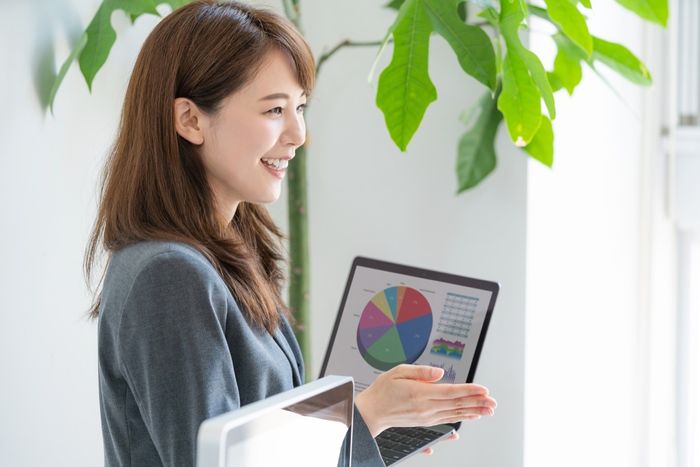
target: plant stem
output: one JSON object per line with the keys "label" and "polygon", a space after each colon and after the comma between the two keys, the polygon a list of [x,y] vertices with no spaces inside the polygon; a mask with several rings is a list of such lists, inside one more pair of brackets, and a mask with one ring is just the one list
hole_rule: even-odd
{"label": "plant stem", "polygon": [[358,47],[381,46],[383,41],[351,41],[350,39],[346,39],[340,42],[329,51],[321,55],[317,62],[316,71],[317,76],[320,72],[321,66],[332,56],[341,49],[345,47]]}
{"label": "plant stem", "polygon": [[529,13],[533,15],[541,18],[546,20],[550,22],[552,22],[551,18],[549,16],[548,11],[544,8],[539,7],[531,4],[527,4]]}
{"label": "plant stem", "polygon": [[[295,334],[301,350],[306,370],[305,379],[307,383],[312,380],[310,369],[311,365],[310,312],[310,288],[308,226],[307,177],[307,154],[306,145],[297,148],[293,162],[288,167],[287,187],[288,191],[289,255],[289,281],[288,302],[290,310],[296,321]],[[285,13],[288,18],[302,34],[299,0],[282,0]]]}
{"label": "plant stem", "polygon": [[[301,349],[306,368],[311,369],[310,309],[310,271],[308,232],[307,148],[305,145],[297,149],[293,164],[289,164],[287,186],[288,191],[289,255],[289,294],[288,301],[289,307],[296,321],[295,334]],[[300,9],[299,0],[282,0],[285,13],[288,18],[302,34]],[[318,76],[321,65],[340,49],[346,47],[381,45],[381,41],[367,42],[354,42],[347,40],[338,44],[329,52],[322,55],[317,62],[316,72]],[[305,378],[308,383],[312,378],[308,370]]]}
{"label": "plant stem", "polygon": [[[305,145],[298,148],[292,163],[288,166],[288,210],[289,232],[289,253],[290,257],[289,266],[289,307],[296,321],[295,333],[301,349],[306,368],[310,369],[311,347],[310,336],[309,267],[308,221],[307,196],[307,151]],[[306,380],[310,381],[310,371],[306,371]]]}

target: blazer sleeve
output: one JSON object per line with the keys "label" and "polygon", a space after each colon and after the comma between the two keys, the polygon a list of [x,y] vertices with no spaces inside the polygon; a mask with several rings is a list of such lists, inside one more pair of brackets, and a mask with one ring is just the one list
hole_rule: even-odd
{"label": "blazer sleeve", "polygon": [[240,407],[240,401],[233,364],[224,333],[227,305],[227,290],[225,284],[199,259],[180,252],[171,251],[158,254],[148,260],[138,274],[125,302],[119,329],[118,348],[123,372],[137,402],[138,408],[162,462],[165,467],[195,466],[196,444],[199,425],[206,419]]}
{"label": "blazer sleeve", "polygon": [[372,436],[357,407],[354,407],[353,424],[353,434],[352,467],[386,467],[375,440]]}

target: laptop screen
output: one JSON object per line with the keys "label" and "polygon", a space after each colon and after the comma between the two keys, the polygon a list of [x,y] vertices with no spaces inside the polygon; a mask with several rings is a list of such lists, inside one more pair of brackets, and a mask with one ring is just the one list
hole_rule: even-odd
{"label": "laptop screen", "polygon": [[356,392],[364,389],[381,373],[401,363],[423,364],[443,368],[445,372],[441,382],[447,383],[472,381],[483,341],[498,290],[497,283],[362,258],[356,258],[346,288],[322,373],[349,375],[354,378]]}
{"label": "laptop screen", "polygon": [[315,465],[351,467],[351,439],[350,432],[353,408],[353,387],[350,378],[344,378],[344,384],[318,388],[325,383],[323,379],[266,400],[250,404],[234,412],[204,422],[200,431],[199,449],[204,450],[198,458],[198,467],[244,467],[281,465],[296,467]]}

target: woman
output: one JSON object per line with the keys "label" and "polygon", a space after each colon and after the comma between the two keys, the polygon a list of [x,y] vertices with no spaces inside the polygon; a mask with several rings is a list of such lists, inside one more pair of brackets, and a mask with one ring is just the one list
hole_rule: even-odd
{"label": "woman", "polygon": [[[90,313],[99,319],[99,383],[106,466],[194,466],[198,425],[205,419],[303,384],[303,363],[281,295],[283,277],[281,241],[283,237],[263,206],[278,199],[286,167],[305,138],[304,107],[314,84],[314,62],[308,45],[288,21],[272,12],[237,3],[197,2],[175,11],[162,20],[146,40],[136,62],[126,94],[119,131],[104,172],[98,214],[86,257],[86,272],[89,278],[102,248],[110,255],[102,286]],[[389,426],[430,425],[492,415],[496,402],[478,385],[437,385],[443,370],[423,366],[401,365],[385,373],[356,398],[353,459],[357,465],[383,465],[373,438]]]}

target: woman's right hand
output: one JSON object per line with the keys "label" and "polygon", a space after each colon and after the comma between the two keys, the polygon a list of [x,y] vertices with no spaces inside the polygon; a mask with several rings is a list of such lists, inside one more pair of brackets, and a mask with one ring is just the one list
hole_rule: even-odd
{"label": "woman's right hand", "polygon": [[406,364],[401,364],[382,374],[366,389],[356,396],[356,405],[373,438],[389,427],[429,426],[479,418],[483,415],[492,415],[497,405],[496,400],[488,395],[488,389],[483,386],[475,384],[433,384],[442,378],[444,370],[430,366]]}

